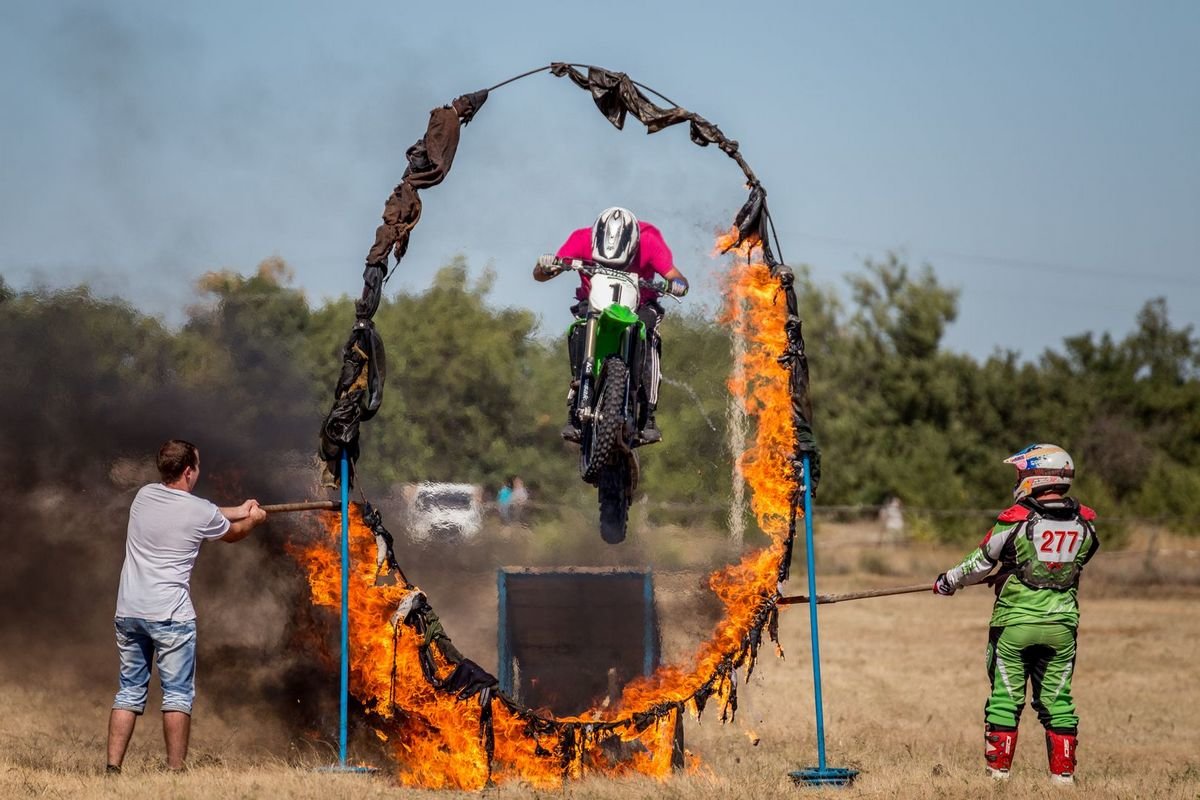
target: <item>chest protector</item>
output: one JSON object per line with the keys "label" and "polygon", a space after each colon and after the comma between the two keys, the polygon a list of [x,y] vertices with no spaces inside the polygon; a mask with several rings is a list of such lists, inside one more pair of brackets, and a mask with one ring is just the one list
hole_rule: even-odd
{"label": "chest protector", "polygon": [[1014,541],[1017,558],[1016,575],[1025,585],[1035,589],[1066,590],[1077,586],[1081,570],[1081,562],[1091,547],[1095,534],[1092,525],[1078,513],[1071,520],[1045,518],[1035,512],[1030,514]]}

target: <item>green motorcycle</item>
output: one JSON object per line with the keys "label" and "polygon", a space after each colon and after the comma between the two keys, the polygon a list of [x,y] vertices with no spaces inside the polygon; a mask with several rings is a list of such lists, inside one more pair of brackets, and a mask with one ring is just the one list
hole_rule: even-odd
{"label": "green motorcycle", "polygon": [[586,316],[573,322],[567,340],[580,342],[582,348],[573,382],[575,391],[571,417],[581,432],[579,469],[582,480],[598,488],[601,537],[613,545],[625,540],[628,512],[639,478],[638,435],[645,412],[637,389],[647,348],[645,324],[637,316],[642,288],[652,289],[661,296],[667,293],[665,287],[639,279],[637,275],[580,259],[555,259],[556,267],[589,276],[590,282]]}

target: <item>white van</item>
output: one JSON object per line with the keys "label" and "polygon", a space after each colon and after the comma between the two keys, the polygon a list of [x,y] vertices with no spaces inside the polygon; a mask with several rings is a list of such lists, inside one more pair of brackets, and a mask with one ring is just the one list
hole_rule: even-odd
{"label": "white van", "polygon": [[424,482],[415,484],[406,484],[401,487],[401,496],[404,512],[405,526],[411,539],[418,541],[427,541],[431,539],[469,539],[478,534],[482,526],[483,495],[481,486],[461,483],[442,483]]}

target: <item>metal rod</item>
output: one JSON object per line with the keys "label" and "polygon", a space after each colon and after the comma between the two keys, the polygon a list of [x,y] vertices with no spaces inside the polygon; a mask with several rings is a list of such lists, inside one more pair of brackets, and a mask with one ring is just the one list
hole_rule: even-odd
{"label": "metal rod", "polygon": [[815,707],[819,770],[825,771],[826,759],[820,662],[818,621],[815,574],[812,510],[811,457],[806,451],[803,456],[803,472],[804,486],[803,495],[806,548],[807,581],[808,587],[811,647],[814,682]]}
{"label": "metal rod", "polygon": [[337,501],[301,501],[303,502],[286,503],[267,505],[262,505],[261,508],[268,513],[286,513],[315,510],[323,510],[338,511],[343,506]]}
{"label": "metal rod", "polygon": [[[889,596],[910,593],[931,592],[931,583],[922,584],[846,593],[816,595],[816,604],[828,604],[860,599]],[[782,596],[777,602],[778,605],[788,605],[804,603],[808,603],[811,598],[807,595]]]}
{"label": "metal rod", "polygon": [[349,575],[349,517],[348,513],[349,469],[349,460],[347,452],[343,449],[341,455],[341,562],[341,619],[340,664],[339,749],[339,767],[346,767],[348,714],[348,666],[349,632],[348,609]]}
{"label": "metal rod", "polygon": [[553,64],[535,68],[503,81],[485,90],[490,93],[508,84],[532,75],[552,69]]}

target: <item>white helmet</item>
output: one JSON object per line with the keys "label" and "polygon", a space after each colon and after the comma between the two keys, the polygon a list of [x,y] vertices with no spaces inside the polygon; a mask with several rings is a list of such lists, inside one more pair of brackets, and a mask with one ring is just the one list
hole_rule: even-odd
{"label": "white helmet", "polygon": [[632,265],[638,251],[640,236],[640,229],[636,217],[628,210],[618,207],[613,207],[601,212],[592,229],[592,256],[595,261],[614,268],[626,268]]}
{"label": "white helmet", "polygon": [[1064,449],[1055,445],[1042,443],[1028,446],[1003,462],[1012,465],[1017,469],[1017,481],[1013,489],[1013,498],[1017,501],[1041,491],[1052,488],[1064,494],[1069,490],[1074,476],[1074,466],[1072,458]]}

